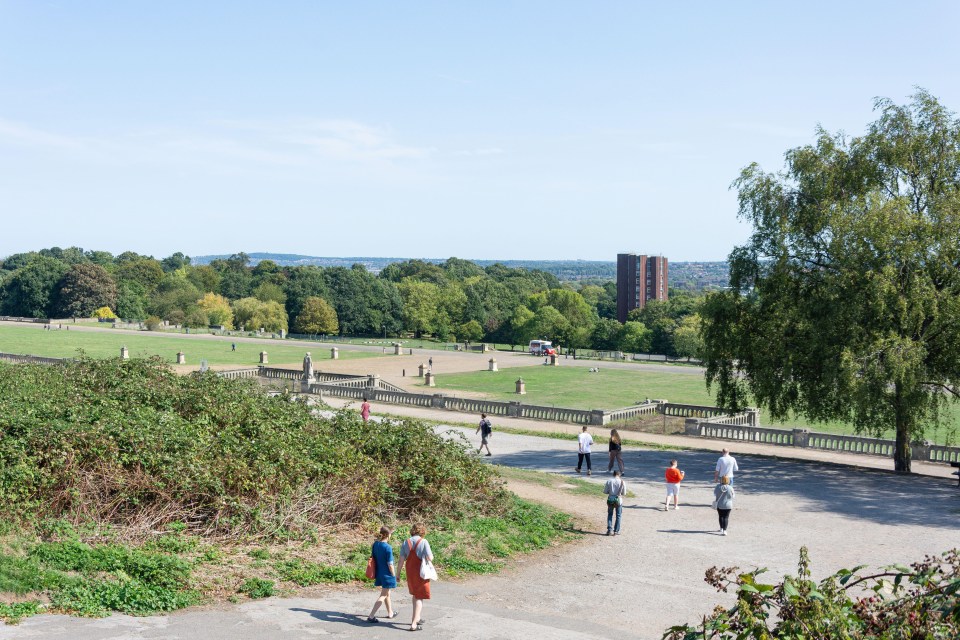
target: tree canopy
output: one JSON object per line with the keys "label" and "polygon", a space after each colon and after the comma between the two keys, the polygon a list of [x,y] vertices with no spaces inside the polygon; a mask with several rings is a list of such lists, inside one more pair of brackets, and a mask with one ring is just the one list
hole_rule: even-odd
{"label": "tree canopy", "polygon": [[945,403],[960,396],[960,251],[960,121],[926,91],[919,91],[906,106],[878,99],[879,117],[862,136],[849,138],[819,130],[816,143],[786,152],[786,168],[779,174],[764,173],[756,164],[748,166],[734,184],[739,193],[740,215],[754,226],[750,240],[731,253],[731,290],[709,295],[701,311],[708,384],[716,386],[718,402],[729,408],[744,406],[751,396],[776,419],[798,412],[814,420],[851,421],[859,431],[878,435],[891,428],[896,432],[895,469],[910,472],[911,442],[922,438],[926,428],[937,423]]}

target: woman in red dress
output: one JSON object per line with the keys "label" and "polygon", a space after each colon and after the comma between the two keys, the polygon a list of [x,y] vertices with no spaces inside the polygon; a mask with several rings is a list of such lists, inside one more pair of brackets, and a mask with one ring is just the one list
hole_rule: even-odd
{"label": "woman in red dress", "polygon": [[410,630],[414,631],[421,630],[423,621],[421,617],[423,600],[430,599],[430,581],[420,577],[421,562],[426,561],[432,562],[433,556],[428,542],[424,538],[426,531],[424,524],[418,523],[411,526],[410,537],[402,544],[400,552],[401,565],[400,572],[406,570],[408,590],[413,601],[411,625]]}

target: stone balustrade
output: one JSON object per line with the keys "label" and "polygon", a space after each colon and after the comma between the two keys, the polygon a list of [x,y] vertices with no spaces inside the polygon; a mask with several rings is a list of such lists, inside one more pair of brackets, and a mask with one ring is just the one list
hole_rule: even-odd
{"label": "stone balustrade", "polygon": [[[803,429],[776,429],[725,422],[713,419],[707,420],[688,418],[685,422],[685,435],[708,438],[822,450],[844,453],[892,458],[895,450],[895,441],[862,436],[813,432]],[[951,447],[924,442],[911,444],[911,458],[918,461],[938,463],[960,462],[960,447]]]}
{"label": "stone balustrade", "polygon": [[54,358],[29,355],[20,355],[16,354],[0,353],[0,360],[18,364],[60,364],[69,361],[73,359]]}
{"label": "stone balustrade", "polygon": [[227,379],[232,379],[255,378],[260,376],[259,368],[250,368],[244,369],[226,371],[216,372],[216,376]]}

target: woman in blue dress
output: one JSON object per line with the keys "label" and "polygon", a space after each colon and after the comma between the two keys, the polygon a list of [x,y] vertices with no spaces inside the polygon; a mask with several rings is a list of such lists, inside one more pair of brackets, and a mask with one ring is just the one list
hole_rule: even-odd
{"label": "woman in blue dress", "polygon": [[398,613],[393,609],[390,596],[391,590],[397,587],[395,567],[393,560],[393,551],[391,546],[388,542],[392,532],[389,527],[381,526],[377,540],[372,545],[371,554],[374,559],[375,567],[375,586],[381,587],[381,592],[366,620],[371,623],[379,623],[375,615],[381,605],[385,605],[387,618],[394,618]]}

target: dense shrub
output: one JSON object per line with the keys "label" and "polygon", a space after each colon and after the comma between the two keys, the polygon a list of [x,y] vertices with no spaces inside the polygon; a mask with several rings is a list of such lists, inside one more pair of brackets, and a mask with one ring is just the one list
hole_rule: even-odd
{"label": "dense shrub", "polygon": [[809,639],[840,638],[854,640],[878,638],[895,639],[954,640],[960,636],[960,556],[955,549],[909,565],[894,565],[872,572],[863,572],[864,566],[841,570],[818,582],[812,581],[807,548],[801,550],[797,575],[786,577],[777,584],[762,583],[757,577],[766,570],[760,569],[740,574],[736,567],[720,568],[714,567],[707,571],[705,580],[721,592],[736,591],[737,603],[729,609],[718,607],[697,626],[683,625],[672,627],[663,636],[663,640],[743,640],[757,638]]}
{"label": "dense shrub", "polygon": [[458,444],[415,422],[365,423],[352,412],[341,412],[331,419],[316,417],[307,406],[283,396],[270,397],[253,382],[224,380],[209,373],[181,377],[156,360],[81,360],[64,366],[0,365],[0,509],[9,516],[22,519],[57,517],[70,521],[117,525],[127,536],[179,521],[191,531],[206,534],[241,534],[279,537],[298,536],[324,525],[361,522],[377,517],[405,517],[417,514],[461,515],[502,508],[505,498],[491,477],[492,471]]}

